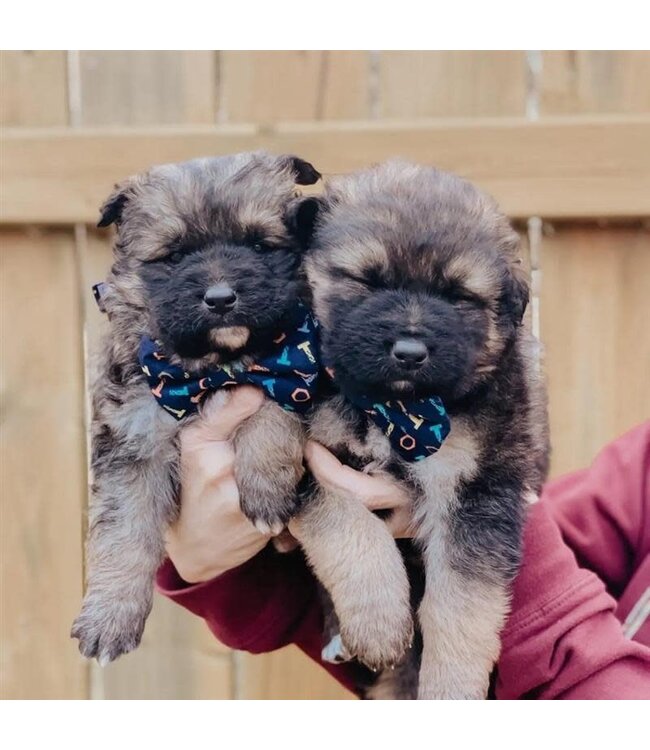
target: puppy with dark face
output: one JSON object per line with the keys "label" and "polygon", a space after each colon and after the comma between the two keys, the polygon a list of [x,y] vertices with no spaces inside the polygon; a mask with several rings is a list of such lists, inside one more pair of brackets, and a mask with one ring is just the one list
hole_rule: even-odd
{"label": "puppy with dark face", "polygon": [[[100,300],[110,322],[93,388],[92,461],[93,481],[87,552],[87,593],[72,632],[85,656],[108,662],[138,645],[152,603],[153,577],[164,556],[163,532],[177,515],[178,432],[188,419],[200,418],[200,411],[216,388],[259,376],[259,383],[272,395],[276,380],[266,361],[273,354],[286,375],[290,340],[307,320],[300,304],[301,239],[295,229],[296,184],[313,184],[321,176],[310,164],[293,156],[276,156],[260,152],[161,166],[123,182],[103,206],[100,226],[116,224],[115,260]],[[296,410],[268,398],[260,411],[241,425],[233,438],[237,461],[236,475],[243,512],[264,532],[279,533],[295,510],[297,484],[302,475],[304,429]],[[288,386],[296,401],[310,398],[309,389]],[[297,352],[316,361],[301,332]]]}
{"label": "puppy with dark face", "polygon": [[[499,653],[499,633],[508,610],[509,588],[519,566],[522,525],[528,500],[539,492],[546,471],[548,448],[544,390],[538,374],[535,342],[521,323],[529,292],[517,255],[519,239],[493,201],[469,183],[438,170],[391,161],[366,172],[331,180],[323,198],[308,198],[318,216],[306,264],[315,311],[321,325],[322,356],[340,392],[316,409],[311,419],[310,434],[355,468],[387,475],[409,487],[414,497],[416,543],[422,556],[425,586],[418,613],[422,642],[419,698],[485,698],[490,674]],[[381,602],[381,578],[364,564],[355,564],[339,549],[339,565],[323,583],[329,589],[340,620],[344,646],[363,659],[384,644],[372,642],[379,601],[384,608],[404,607],[404,602]],[[410,460],[408,451],[428,426],[413,406],[435,397],[441,398],[450,420],[450,435],[438,430],[438,444],[420,446]],[[301,515],[304,539],[312,536],[310,529],[328,528],[331,508],[343,505],[319,487]],[[403,674],[409,666],[380,675],[371,693],[378,697],[405,697],[402,686],[418,684]],[[392,407],[413,423],[399,444],[393,441],[395,426],[378,418]],[[360,518],[338,545],[349,548],[351,535],[359,536],[372,521]]]}

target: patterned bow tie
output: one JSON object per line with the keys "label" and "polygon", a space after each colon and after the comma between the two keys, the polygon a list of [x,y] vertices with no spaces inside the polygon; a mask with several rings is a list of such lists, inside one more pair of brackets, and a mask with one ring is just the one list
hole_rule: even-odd
{"label": "patterned bow tie", "polygon": [[200,403],[207,393],[225,387],[240,384],[251,384],[262,388],[266,394],[286,410],[304,413],[311,407],[313,394],[318,380],[319,368],[316,329],[318,324],[307,309],[299,306],[299,325],[291,330],[278,336],[273,342],[272,351],[247,368],[237,363],[207,369],[198,375],[192,375],[179,366],[171,363],[164,355],[158,343],[147,337],[142,338],[139,349],[138,358],[143,372],[146,376],[152,392],[160,405],[179,420],[197,411]]}
{"label": "patterned bow tie", "polygon": [[356,396],[349,400],[363,410],[377,425],[388,438],[392,447],[408,462],[419,461],[436,452],[450,432],[450,421],[440,397],[433,397],[417,400],[395,400],[379,403],[365,396]]}

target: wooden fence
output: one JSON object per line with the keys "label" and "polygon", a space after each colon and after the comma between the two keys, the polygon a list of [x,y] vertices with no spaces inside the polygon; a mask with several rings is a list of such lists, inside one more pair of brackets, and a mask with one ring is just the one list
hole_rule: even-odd
{"label": "wooden fence", "polygon": [[440,165],[466,175],[492,192],[519,223],[536,293],[531,311],[546,348],[555,474],[587,464],[604,443],[650,415],[650,338],[647,330],[650,312],[650,52],[321,52],[37,52],[2,53],[1,121],[2,125],[1,302],[2,328],[2,696],[12,698],[341,698],[345,693],[293,648],[265,656],[232,653],[214,641],[200,620],[158,597],[140,651],[103,670],[82,661],[67,634],[82,593],[82,518],[86,500],[84,353],[100,322],[89,292],[91,282],[102,277],[110,260],[110,235],[93,229],[99,204],[115,181],[152,163],[259,147],[295,152],[313,161],[324,174],[344,172],[396,154]]}

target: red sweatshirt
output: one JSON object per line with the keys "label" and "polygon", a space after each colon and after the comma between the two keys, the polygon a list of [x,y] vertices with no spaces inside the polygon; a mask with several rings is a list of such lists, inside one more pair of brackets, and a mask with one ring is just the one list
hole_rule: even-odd
{"label": "red sweatshirt", "polygon": [[[605,447],[589,470],[577,472],[547,484],[541,500],[530,508],[524,539],[524,562],[515,583],[511,615],[502,634],[502,650],[494,681],[496,698],[581,699],[650,699],[650,421]],[[250,561],[208,582],[191,586],[182,580],[168,560],[158,572],[158,587],[162,593],[204,619],[214,635],[229,647],[254,653],[267,652],[294,643],[319,664],[322,634],[321,616],[312,576],[300,554],[278,555],[270,546]],[[321,665],[347,687],[354,690],[354,664]]]}

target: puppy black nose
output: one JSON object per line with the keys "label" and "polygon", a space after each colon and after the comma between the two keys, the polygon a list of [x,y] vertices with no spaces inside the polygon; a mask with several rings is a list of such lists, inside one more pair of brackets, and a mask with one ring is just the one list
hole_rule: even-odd
{"label": "puppy black nose", "polygon": [[205,304],[212,310],[216,312],[223,312],[233,307],[236,301],[237,297],[234,291],[228,286],[224,284],[218,284],[212,286],[205,292],[204,299]]}
{"label": "puppy black nose", "polygon": [[399,363],[404,369],[416,369],[422,366],[428,358],[428,350],[424,343],[415,339],[400,339],[392,346],[391,354]]}

